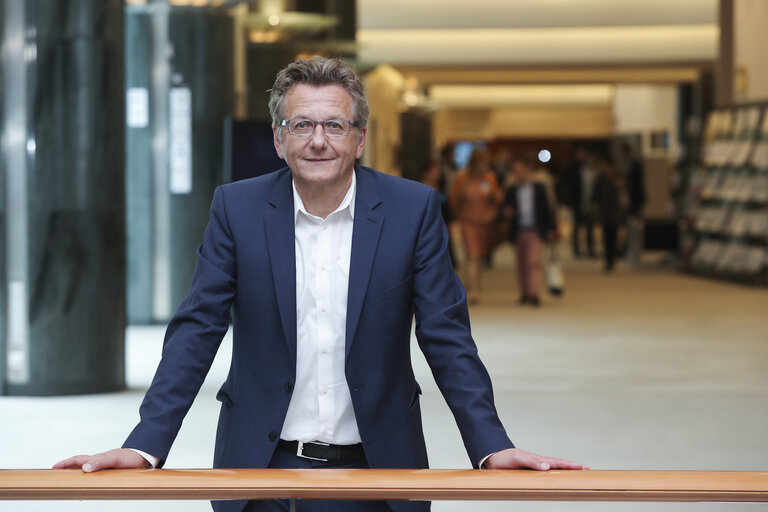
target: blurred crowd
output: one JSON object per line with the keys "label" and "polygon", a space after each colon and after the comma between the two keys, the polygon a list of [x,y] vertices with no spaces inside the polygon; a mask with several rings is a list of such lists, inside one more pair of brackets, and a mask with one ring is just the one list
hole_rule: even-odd
{"label": "blurred crowd", "polygon": [[[420,181],[440,191],[443,215],[451,237],[450,249],[454,264],[460,270],[470,304],[476,304],[481,298],[483,270],[493,265],[493,252],[501,243],[510,242],[514,248],[521,305],[540,306],[541,289],[545,286],[555,296],[564,292],[564,277],[560,257],[560,248],[564,233],[570,233],[570,253],[574,258],[603,256],[605,273],[614,271],[617,258],[627,250],[627,223],[640,218],[645,200],[643,163],[630,145],[621,146],[617,159],[607,152],[591,151],[585,147],[576,147],[571,160],[561,169],[554,169],[546,165],[538,153],[527,151],[513,152],[503,146],[492,153],[483,147],[473,149],[465,166],[457,169],[454,148],[449,145],[441,149],[439,157],[426,163],[422,170]],[[600,252],[596,246],[596,240],[602,240]]]}

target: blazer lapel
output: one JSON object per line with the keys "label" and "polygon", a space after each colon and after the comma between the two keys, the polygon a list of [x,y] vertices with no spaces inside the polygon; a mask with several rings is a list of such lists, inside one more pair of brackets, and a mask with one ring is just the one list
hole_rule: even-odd
{"label": "blazer lapel", "polygon": [[357,189],[356,193],[348,292],[345,345],[347,358],[354,339],[375,258],[384,217],[374,210],[381,202],[371,171],[356,166]]}
{"label": "blazer lapel", "polygon": [[295,230],[295,224],[292,187],[291,182],[291,172],[286,172],[278,181],[273,198],[267,203],[264,219],[267,242],[274,283],[275,294],[288,349],[293,361],[296,362],[297,338],[296,302]]}

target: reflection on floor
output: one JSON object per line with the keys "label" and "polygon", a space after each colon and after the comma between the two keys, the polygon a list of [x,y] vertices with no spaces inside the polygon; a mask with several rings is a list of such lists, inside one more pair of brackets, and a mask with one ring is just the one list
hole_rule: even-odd
{"label": "reflection on floor", "polygon": [[[567,266],[567,291],[563,298],[544,297],[541,309],[520,308],[513,269],[503,256],[485,278],[486,287],[480,303],[472,308],[473,331],[481,354],[493,378],[498,409],[513,440],[522,448],[584,462],[595,469],[679,469],[768,470],[768,452],[765,439],[768,431],[768,291],[682,275],[654,265],[632,271],[620,267],[616,273],[604,276],[598,261],[576,261]],[[137,419],[137,409],[160,353],[162,328],[133,326],[127,330],[129,391],[114,394],[55,398],[0,397],[0,459],[4,468],[42,468],[74,453],[101,451],[119,445]],[[225,376],[231,341],[227,340],[174,446],[167,467],[210,467],[218,404],[213,395]],[[422,403],[431,465],[437,468],[470,467],[458,433],[421,356],[415,356],[416,371],[424,392]],[[579,503],[435,502],[434,511],[683,511],[768,510],[768,505]],[[199,511],[210,510],[206,502],[0,502],[0,510],[27,511]]]}

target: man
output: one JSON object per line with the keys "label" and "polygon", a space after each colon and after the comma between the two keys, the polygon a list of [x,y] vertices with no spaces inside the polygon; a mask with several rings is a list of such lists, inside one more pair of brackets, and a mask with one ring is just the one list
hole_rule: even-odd
{"label": "man", "polygon": [[540,307],[539,292],[542,280],[542,252],[546,242],[555,240],[555,224],[545,186],[533,176],[537,158],[532,154],[526,153],[513,158],[513,169],[516,177],[515,184],[506,193],[504,204],[505,215],[511,220],[509,234],[510,240],[515,246],[516,260],[518,272],[518,284],[521,291],[520,305],[528,304],[534,307]]}
{"label": "man", "polygon": [[573,255],[577,258],[581,256],[579,232],[582,225],[586,229],[586,235],[587,251],[590,257],[595,257],[593,226],[594,219],[591,210],[593,183],[596,176],[591,166],[590,155],[584,147],[578,147],[575,152],[574,159],[569,165],[565,173],[567,193],[567,204],[572,211],[573,219],[572,244]]}
{"label": "man", "polygon": [[642,161],[637,157],[632,148],[633,147],[626,143],[622,145],[621,153],[625,166],[625,170],[624,177],[626,184],[629,202],[627,210],[628,217],[642,217],[642,211],[646,201],[646,194],[644,180],[644,167]]}
{"label": "man", "polygon": [[[489,377],[478,357],[469,329],[466,295],[451,266],[438,194],[431,188],[355,165],[365,146],[368,109],[357,74],[342,61],[314,57],[292,63],[278,74],[270,99],[275,148],[289,167],[265,176],[219,187],[213,197],[210,220],[200,247],[191,291],[168,325],[160,366],[140,408],[141,420],[121,448],[93,456],[79,456],[60,462],[55,468],[80,467],[85,471],[113,468],[161,466],[212,361],[233,311],[233,357],[229,376],[216,397],[222,402],[214,459],[214,467],[336,467],[419,468],[428,467],[419,407],[420,391],[410,363],[409,338],[414,313],[418,341],[455,416],[474,467],[582,468],[578,465],[514,449],[496,415]],[[428,502],[306,502],[301,510],[392,511],[428,511]],[[216,511],[288,510],[284,502],[213,502]]]}

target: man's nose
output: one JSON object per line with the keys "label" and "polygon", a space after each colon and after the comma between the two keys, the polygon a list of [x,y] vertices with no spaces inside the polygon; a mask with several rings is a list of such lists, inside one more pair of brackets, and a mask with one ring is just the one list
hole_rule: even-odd
{"label": "man's nose", "polygon": [[327,139],[322,123],[316,123],[315,127],[310,140],[310,145],[314,148],[323,148],[327,143]]}

